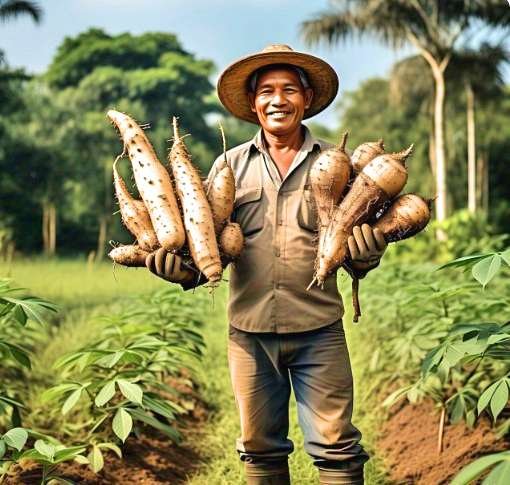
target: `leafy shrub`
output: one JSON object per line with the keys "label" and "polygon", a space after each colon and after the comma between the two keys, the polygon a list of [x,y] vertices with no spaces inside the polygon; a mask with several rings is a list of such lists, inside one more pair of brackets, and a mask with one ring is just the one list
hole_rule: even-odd
{"label": "leafy shrub", "polygon": [[[97,337],[84,347],[63,357],[56,362],[55,366],[60,375],[61,383],[46,391],[44,398],[49,401],[60,400],[62,415],[69,415],[66,425],[68,432],[93,446],[88,460],[95,472],[101,469],[103,463],[101,449],[116,449],[115,440],[125,441],[133,429],[140,424],[148,425],[160,431],[176,442],[181,438],[173,424],[179,415],[187,411],[178,404],[178,393],[167,381],[170,376],[181,376],[183,370],[192,368],[194,363],[201,357],[204,344],[202,337],[197,331],[202,321],[200,309],[206,302],[197,295],[193,295],[193,305],[184,303],[182,291],[170,286],[149,297],[136,299],[121,313],[100,317],[102,328]],[[77,429],[87,433],[82,435]]]}

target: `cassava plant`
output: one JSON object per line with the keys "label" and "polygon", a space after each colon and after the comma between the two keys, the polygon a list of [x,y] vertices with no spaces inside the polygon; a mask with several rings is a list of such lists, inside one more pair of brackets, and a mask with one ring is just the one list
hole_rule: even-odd
{"label": "cassava plant", "polygon": [[167,380],[171,377],[180,377],[184,369],[190,369],[202,353],[203,339],[197,331],[200,321],[197,317],[197,297],[193,302],[193,311],[187,310],[183,304],[182,295],[177,289],[170,287],[149,297],[138,299],[122,313],[101,317],[102,329],[97,338],[81,349],[63,357],[54,364],[60,375],[61,383],[45,392],[45,400],[58,400],[61,404],[61,411],[75,428],[80,422],[84,430],[82,441],[93,444],[87,459],[95,472],[102,467],[102,450],[118,450],[114,440],[125,442],[133,429],[145,425],[155,428],[168,436],[171,440],[179,441],[180,435],[175,426],[176,420],[185,410],[180,404],[179,395]]}

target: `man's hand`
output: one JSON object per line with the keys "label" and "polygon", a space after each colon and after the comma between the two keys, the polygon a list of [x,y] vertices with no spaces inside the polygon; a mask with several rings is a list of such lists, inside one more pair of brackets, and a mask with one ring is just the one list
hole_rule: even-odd
{"label": "man's hand", "polygon": [[168,281],[175,283],[186,283],[192,281],[194,277],[193,272],[182,265],[182,258],[175,254],[167,252],[165,249],[161,248],[151,253],[146,258],[145,264],[150,271],[156,275]]}
{"label": "man's hand", "polygon": [[380,260],[386,249],[387,244],[381,231],[378,229],[373,230],[368,224],[364,224],[360,227],[356,225],[353,229],[353,235],[348,237],[348,244],[351,260],[349,263],[350,268],[360,275],[359,277],[364,277],[368,271],[378,266]]}

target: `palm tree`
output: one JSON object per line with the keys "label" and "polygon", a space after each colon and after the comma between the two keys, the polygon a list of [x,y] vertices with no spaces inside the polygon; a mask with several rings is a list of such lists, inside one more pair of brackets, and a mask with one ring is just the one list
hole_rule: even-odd
{"label": "palm tree", "polygon": [[42,16],[42,10],[38,3],[36,2],[25,0],[0,0],[0,21],[5,22],[23,15],[29,15],[35,23],[40,23]]}
{"label": "palm tree", "polygon": [[506,28],[510,26],[510,7],[500,0],[332,0],[332,9],[318,14],[313,18],[302,23],[301,28],[305,40],[309,45],[324,41],[330,45],[357,35],[374,35],[387,44],[397,48],[411,43],[427,63],[433,76],[435,88],[434,97],[434,136],[436,175],[436,216],[439,221],[445,220],[447,213],[446,198],[447,194],[444,134],[444,108],[446,91],[445,80],[445,71],[458,44],[467,42],[480,32],[481,27],[502,27]]}
{"label": "palm tree", "polygon": [[[12,19],[14,19],[22,15],[30,15],[35,23],[40,23],[42,16],[42,10],[37,2],[22,0],[0,0],[0,22],[6,22]],[[5,57],[4,52],[0,49],[0,66],[5,63]]]}
{"label": "palm tree", "polygon": [[[463,87],[466,106],[466,111],[468,170],[468,210],[473,213],[479,208],[482,195],[480,189],[484,184],[477,180],[477,173],[484,173],[483,167],[477,167],[475,108],[476,103],[492,100],[502,94],[504,84],[502,68],[503,64],[509,61],[509,53],[500,45],[493,46],[487,43],[482,43],[478,49],[464,49],[454,53],[445,74],[446,87],[447,91],[456,91],[459,85]],[[432,105],[432,99],[434,94],[432,76],[423,76],[426,62],[420,55],[414,55],[406,58],[394,64],[390,74],[390,90],[391,100],[400,105],[404,102],[412,102],[418,100],[422,106],[428,107]],[[435,174],[435,165],[434,142],[431,136],[429,155],[432,173]],[[460,98],[456,97],[455,102],[459,102]]]}
{"label": "palm tree", "polygon": [[482,194],[477,197],[477,172],[477,168],[476,145],[476,126],[475,115],[477,102],[481,102],[493,99],[502,94],[504,83],[502,68],[503,64],[509,61],[509,53],[501,46],[492,46],[484,42],[478,49],[465,49],[456,53],[452,59],[451,66],[448,76],[454,80],[463,84],[465,93],[466,109],[468,176],[468,210],[473,213],[479,208],[479,204]]}

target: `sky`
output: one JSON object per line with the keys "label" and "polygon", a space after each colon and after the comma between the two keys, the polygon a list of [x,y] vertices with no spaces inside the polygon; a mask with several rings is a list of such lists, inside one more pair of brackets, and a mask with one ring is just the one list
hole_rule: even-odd
{"label": "sky", "polygon": [[[30,72],[43,72],[52,59],[58,46],[66,36],[74,36],[90,27],[99,27],[111,34],[126,32],[137,34],[149,31],[175,32],[185,49],[199,57],[213,60],[218,70],[212,82],[222,69],[239,57],[258,51],[272,43],[286,43],[296,50],[306,51],[323,58],[334,67],[340,77],[340,89],[337,102],[343,91],[355,89],[363,79],[375,76],[386,76],[395,61],[413,52],[409,50],[396,52],[383,46],[374,39],[351,41],[335,47],[306,47],[298,34],[300,23],[328,7],[327,0],[43,0],[39,2],[44,10],[43,24],[36,25],[28,18],[22,18],[0,25],[0,48],[4,50],[9,64],[15,67],[24,67]],[[335,108],[332,106],[313,119],[333,128],[336,121]]]}

